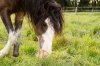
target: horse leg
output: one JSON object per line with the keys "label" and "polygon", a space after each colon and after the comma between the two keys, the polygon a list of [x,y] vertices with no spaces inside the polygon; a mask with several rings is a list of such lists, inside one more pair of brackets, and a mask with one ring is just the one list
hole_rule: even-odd
{"label": "horse leg", "polygon": [[17,40],[14,45],[13,56],[16,57],[19,55],[19,43],[20,33],[20,29],[21,29],[24,16],[24,13],[23,12],[19,12],[14,15],[16,15],[15,18],[15,34],[17,38]]}
{"label": "horse leg", "polygon": [[46,57],[52,53],[52,43],[54,35],[54,31],[55,33],[53,26],[50,21],[50,18],[47,18],[45,21],[47,25],[47,29],[46,32],[45,32],[41,35],[37,36],[39,41],[40,49],[37,55],[37,57],[42,58]]}
{"label": "horse leg", "polygon": [[12,23],[11,24],[10,13],[9,15],[7,9],[3,9],[5,10],[2,10],[1,15],[2,20],[9,34],[8,41],[6,45],[0,52],[0,57],[4,56],[8,54],[10,49],[12,45],[16,39],[16,37],[14,35],[14,29]]}

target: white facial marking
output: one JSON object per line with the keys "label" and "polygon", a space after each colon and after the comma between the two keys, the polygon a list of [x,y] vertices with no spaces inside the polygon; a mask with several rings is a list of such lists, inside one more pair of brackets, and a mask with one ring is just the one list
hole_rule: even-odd
{"label": "white facial marking", "polygon": [[52,52],[52,43],[54,35],[54,29],[51,23],[49,18],[48,17],[45,21],[48,27],[46,32],[43,34],[41,35],[43,36],[39,37],[40,49],[45,51],[49,53],[50,55]]}

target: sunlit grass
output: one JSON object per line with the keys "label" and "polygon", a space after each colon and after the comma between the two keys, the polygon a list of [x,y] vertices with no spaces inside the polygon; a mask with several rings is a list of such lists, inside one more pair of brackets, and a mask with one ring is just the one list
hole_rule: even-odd
{"label": "sunlit grass", "polygon": [[[30,26],[27,19],[25,18],[22,30],[21,31],[21,35],[22,35],[20,39],[20,53],[19,57],[15,58],[12,55],[13,46],[9,55],[5,57],[0,59],[0,66],[100,66],[100,13],[98,12],[91,12],[93,13],[85,12],[81,12],[76,14],[74,13],[64,13],[64,22],[65,20],[62,36],[57,36],[54,38],[53,45],[53,53],[49,58],[45,59],[40,59],[36,58],[36,54],[38,50],[38,42],[34,32],[32,28],[32,26]],[[0,19],[0,49],[2,49],[5,45],[7,41],[7,33]],[[12,15],[12,19],[14,23],[14,18]]]}

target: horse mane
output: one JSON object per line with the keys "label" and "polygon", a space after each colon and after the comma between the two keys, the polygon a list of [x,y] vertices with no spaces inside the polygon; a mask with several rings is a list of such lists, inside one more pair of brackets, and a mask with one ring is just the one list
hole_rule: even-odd
{"label": "horse mane", "polygon": [[[22,0],[22,3],[24,3],[23,7],[25,11],[30,17],[32,24],[37,25],[39,23],[43,25],[45,25],[45,21],[44,20],[48,17],[50,17],[52,23],[55,31],[57,33],[61,33],[62,32],[63,20],[61,10],[61,6],[56,3],[55,0]],[[43,26],[42,27],[43,29]]]}

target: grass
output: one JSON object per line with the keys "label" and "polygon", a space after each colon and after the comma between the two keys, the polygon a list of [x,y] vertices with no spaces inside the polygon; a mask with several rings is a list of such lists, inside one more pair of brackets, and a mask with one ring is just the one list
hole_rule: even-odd
{"label": "grass", "polygon": [[[64,13],[64,19],[65,23],[64,24],[64,28],[62,36],[57,36],[59,37],[54,38],[53,45],[53,55],[46,59],[37,59],[35,55],[38,50],[38,43],[35,35],[31,26],[30,27],[28,23],[26,18],[24,21],[23,28],[22,27],[21,35],[22,35],[20,40],[21,40],[20,50],[20,54],[19,57],[16,58],[12,56],[12,54],[13,46],[12,49],[9,55],[0,59],[0,66],[100,66],[100,13],[92,12],[94,13],[81,12],[76,14],[74,13]],[[7,33],[1,21],[0,22],[0,49],[1,49],[5,46],[7,39]],[[14,20],[13,17],[12,15],[12,20]]]}

